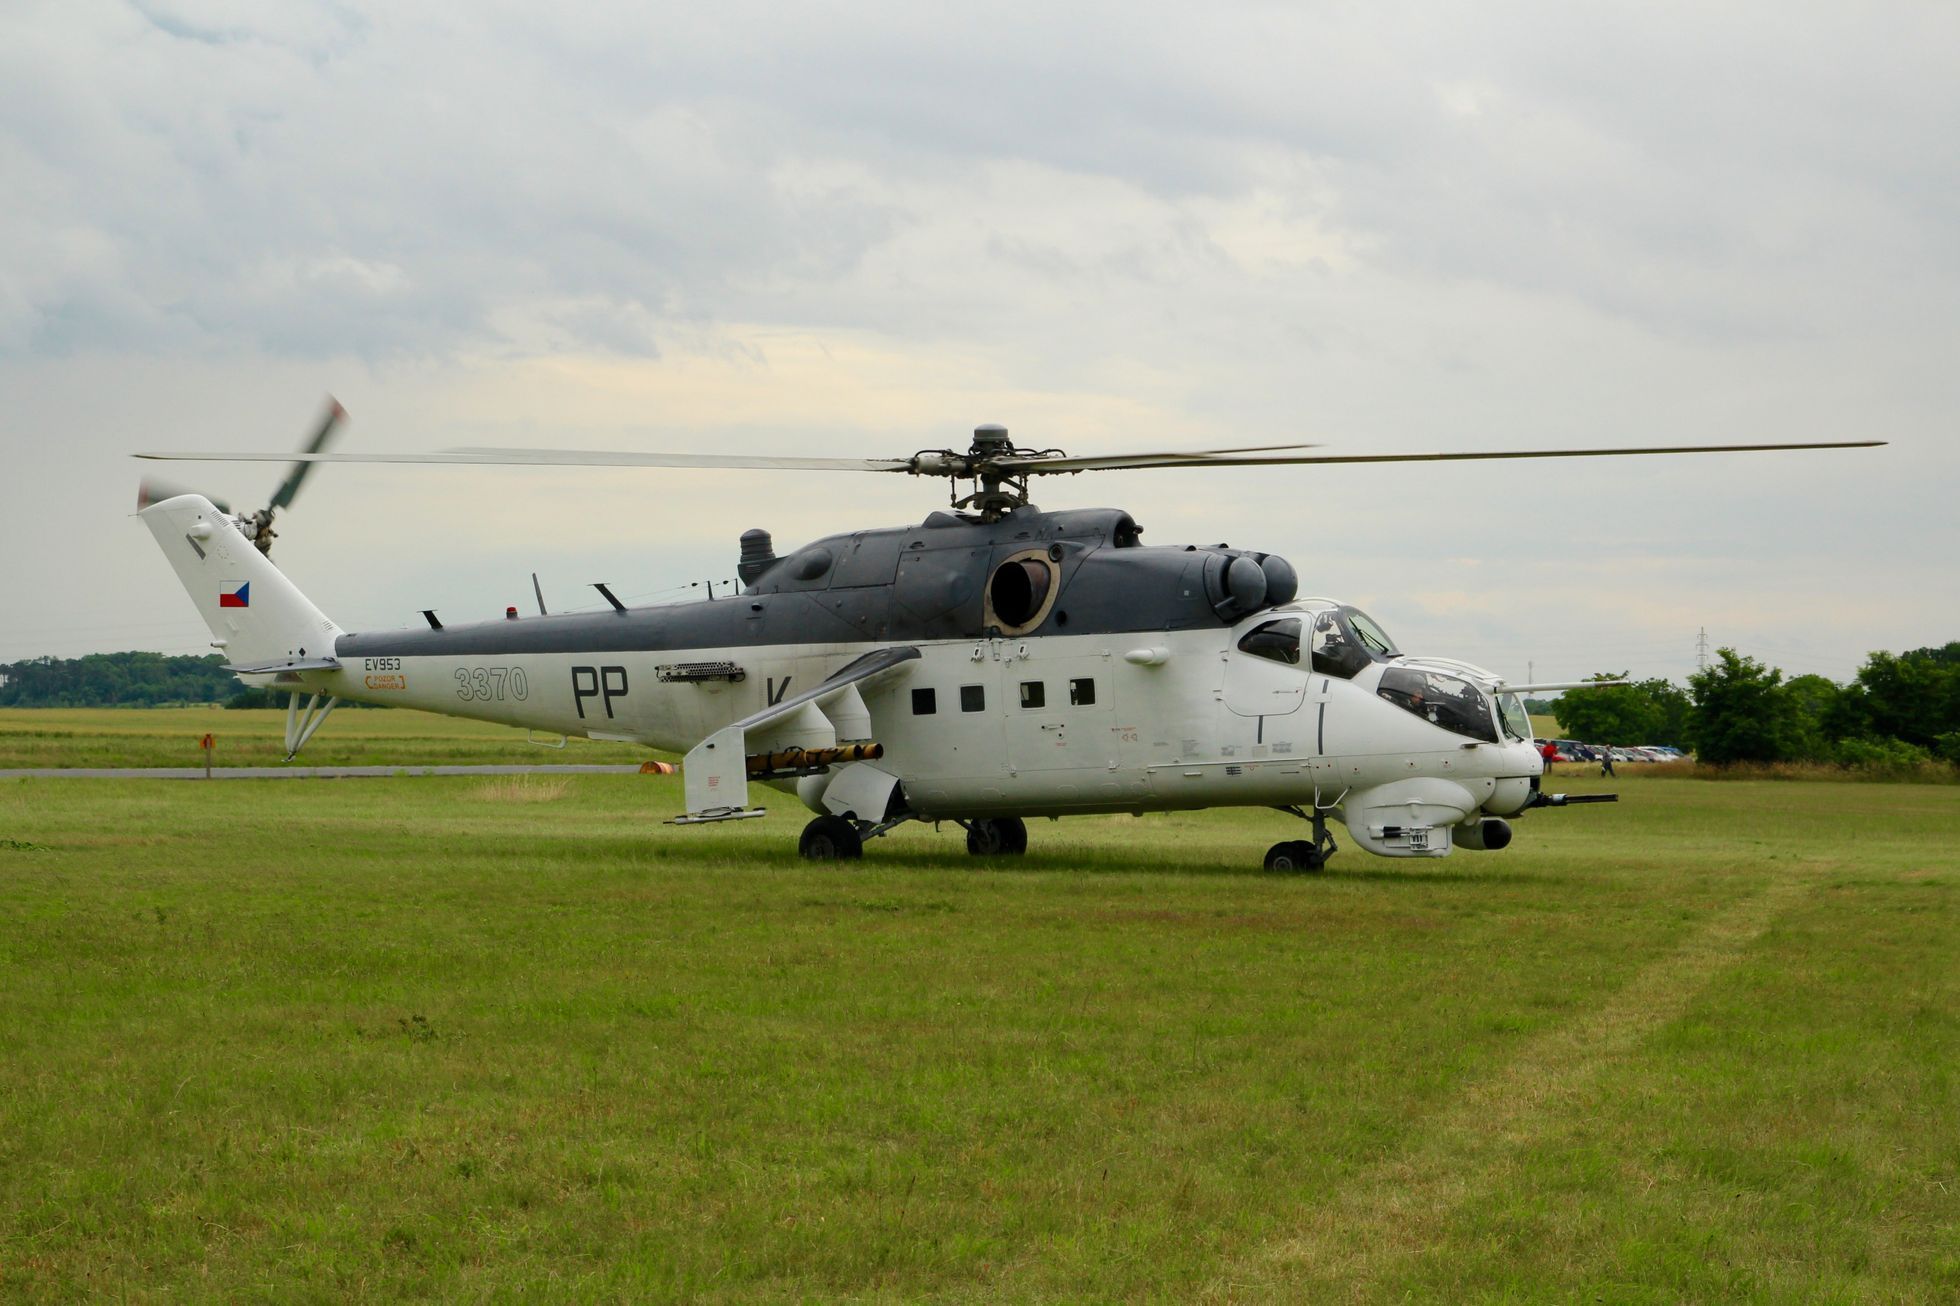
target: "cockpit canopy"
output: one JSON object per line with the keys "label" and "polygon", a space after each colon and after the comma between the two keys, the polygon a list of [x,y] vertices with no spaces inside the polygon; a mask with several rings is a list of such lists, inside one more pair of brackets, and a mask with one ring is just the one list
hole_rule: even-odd
{"label": "cockpit canopy", "polygon": [[1311,620],[1307,654],[1313,672],[1349,680],[1372,662],[1388,662],[1402,655],[1379,625],[1357,608],[1342,606],[1317,612],[1308,617],[1285,617],[1262,623],[1242,638],[1237,646],[1241,652],[1294,665],[1301,663],[1303,634]]}
{"label": "cockpit canopy", "polygon": [[1521,702],[1507,694],[1494,711],[1491,696],[1471,680],[1433,667],[1409,664],[1386,632],[1365,613],[1351,606],[1338,605],[1299,615],[1280,616],[1258,624],[1238,641],[1239,652],[1291,665],[1300,665],[1304,653],[1313,673],[1350,680],[1374,663],[1385,664],[1375,691],[1380,697],[1453,733],[1484,742],[1498,742],[1500,710],[1504,734],[1528,740],[1531,730]]}

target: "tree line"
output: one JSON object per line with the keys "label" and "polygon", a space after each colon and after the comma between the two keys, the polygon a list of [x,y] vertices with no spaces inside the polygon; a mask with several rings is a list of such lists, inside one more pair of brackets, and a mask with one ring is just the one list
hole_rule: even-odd
{"label": "tree line", "polygon": [[[1690,677],[1686,690],[1660,679],[1567,692],[1551,706],[1566,734],[1586,742],[1608,744],[1664,743],[1685,745],[1708,764],[1810,762],[1864,767],[1907,768],[1934,760],[1960,765],[1960,640],[1901,654],[1872,652],[1851,683],[1842,685],[1817,674],[1786,679],[1781,671],[1729,648],[1719,649],[1713,662]],[[1625,679],[1624,673],[1597,678]]]}
{"label": "tree line", "polygon": [[223,665],[222,655],[168,655],[152,652],[128,651],[71,658],[40,657],[0,665],[0,707],[139,707],[218,704],[234,708],[283,707],[284,696],[268,689],[243,686]]}

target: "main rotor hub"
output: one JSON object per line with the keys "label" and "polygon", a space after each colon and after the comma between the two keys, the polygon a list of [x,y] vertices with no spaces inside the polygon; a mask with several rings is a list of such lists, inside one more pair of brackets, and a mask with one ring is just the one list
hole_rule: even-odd
{"label": "main rotor hub", "polygon": [[998,460],[1038,452],[1017,449],[1005,425],[990,423],[975,427],[970,447],[964,459],[950,458],[947,473],[974,481],[973,492],[961,498],[956,489],[952,499],[955,508],[977,508],[983,520],[994,521],[1017,508],[1028,506],[1027,483],[1028,472],[1024,469],[1017,473],[1000,466]]}

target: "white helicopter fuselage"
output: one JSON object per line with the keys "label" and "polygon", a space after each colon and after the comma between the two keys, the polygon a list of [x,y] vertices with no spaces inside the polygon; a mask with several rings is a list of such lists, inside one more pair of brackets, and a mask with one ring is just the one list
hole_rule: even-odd
{"label": "white helicopter fuselage", "polygon": [[[1161,811],[1229,806],[1306,808],[1336,813],[1363,846],[1388,855],[1441,855],[1452,847],[1448,829],[1484,815],[1513,816],[1531,802],[1542,763],[1530,740],[1469,741],[1379,698],[1376,668],[1347,680],[1237,651],[1245,630],[1274,618],[1332,609],[1332,601],[1312,600],[1267,610],[1231,629],[1151,633],[1148,637],[1056,636],[925,642],[904,672],[858,694],[866,720],[855,734],[883,745],[876,767],[895,776],[920,820]],[[874,648],[866,643],[689,649],[683,653],[531,654],[478,657],[373,657],[337,671],[299,672],[306,691],[514,725],[549,734],[628,742],[677,753],[803,686],[815,686]],[[767,732],[748,751],[827,747],[849,737],[833,725]],[[741,667],[741,679],[676,679],[675,668]],[[822,813],[820,786],[776,781]],[[1350,795],[1365,796],[1382,819],[1357,822]]]}
{"label": "white helicopter fuselage", "polygon": [[[761,639],[761,623],[801,612],[835,592],[753,592],[675,608],[525,617],[447,628],[348,635],[323,616],[209,501],[187,495],[146,508],[143,514],[241,677],[319,699],[384,704],[684,753],[689,821],[704,822],[760,814],[747,800],[751,777],[795,794],[809,808],[873,828],[900,819],[935,821],[1232,807],[1279,808],[1342,821],[1358,844],[1382,856],[1442,856],[1455,847],[1503,847],[1503,821],[1536,801],[1542,765],[1519,706],[1500,712],[1498,678],[1468,665],[1388,654],[1323,670],[1317,631],[1341,627],[1356,648],[1344,606],[1322,598],[1256,605],[1237,621],[1168,629],[1054,632],[1056,583],[1026,619],[1051,633],[999,634],[1005,590],[989,591],[989,633],[955,638]],[[1470,730],[1448,728],[1385,685],[1385,677],[1410,676],[1455,689]],[[1066,575],[1073,539],[975,565]],[[757,760],[857,743],[878,745],[877,757],[809,766]],[[1161,549],[1172,576],[1195,576],[1208,555]],[[675,632],[715,630],[749,636],[721,643],[685,644]],[[904,598],[905,573],[887,588]]]}

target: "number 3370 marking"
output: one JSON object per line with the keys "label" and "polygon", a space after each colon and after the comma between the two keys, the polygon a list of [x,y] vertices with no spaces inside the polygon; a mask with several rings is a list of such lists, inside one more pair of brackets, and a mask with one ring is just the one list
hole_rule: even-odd
{"label": "number 3370 marking", "polygon": [[525,671],[520,667],[458,667],[454,673],[458,698],[467,701],[481,701],[513,699],[522,701],[528,698],[528,681]]}

